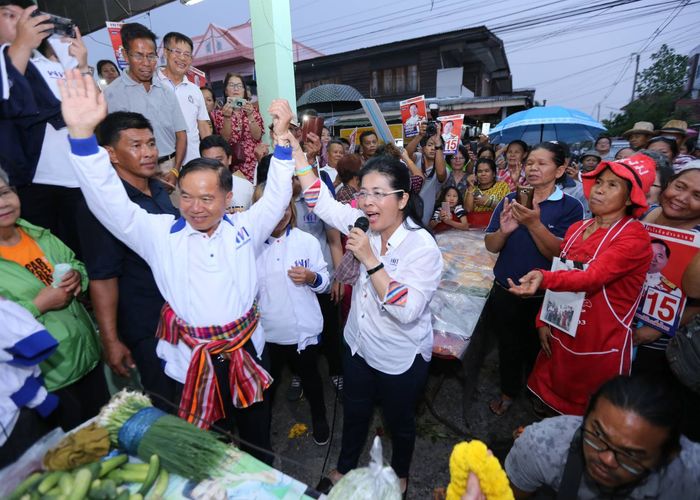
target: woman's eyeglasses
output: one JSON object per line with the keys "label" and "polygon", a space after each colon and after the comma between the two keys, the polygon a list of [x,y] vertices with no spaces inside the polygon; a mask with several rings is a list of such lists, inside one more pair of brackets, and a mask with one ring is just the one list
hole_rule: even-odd
{"label": "woman's eyeglasses", "polygon": [[361,190],[354,194],[354,198],[359,201],[361,200],[365,200],[382,201],[384,198],[393,194],[402,193],[406,191],[402,189],[386,192],[381,192],[377,191],[373,192],[363,191]]}

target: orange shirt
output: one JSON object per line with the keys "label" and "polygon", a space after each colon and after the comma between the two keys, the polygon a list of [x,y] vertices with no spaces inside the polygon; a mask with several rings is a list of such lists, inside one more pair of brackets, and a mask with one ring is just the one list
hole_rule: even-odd
{"label": "orange shirt", "polygon": [[53,280],[53,267],[46,257],[37,243],[25,233],[22,229],[18,229],[20,236],[20,241],[16,244],[12,246],[0,246],[0,257],[7,260],[15,262],[29,270],[38,279],[46,286],[50,286]]}

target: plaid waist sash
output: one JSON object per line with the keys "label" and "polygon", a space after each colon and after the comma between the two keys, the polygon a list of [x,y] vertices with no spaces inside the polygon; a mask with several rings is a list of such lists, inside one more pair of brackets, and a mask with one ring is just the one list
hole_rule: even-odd
{"label": "plaid waist sash", "polygon": [[212,356],[222,356],[229,359],[229,381],[233,404],[237,408],[244,408],[263,400],[263,391],[271,385],[272,378],[242,346],[251,338],[260,318],[256,302],[241,318],[222,326],[194,327],[189,325],[176,315],[167,301],[162,308],[156,337],[172,344],[182,341],[192,349],[192,357],[188,368],[178,414],[187,421],[205,429],[218,420],[225,417],[225,413],[218,382],[212,362]]}

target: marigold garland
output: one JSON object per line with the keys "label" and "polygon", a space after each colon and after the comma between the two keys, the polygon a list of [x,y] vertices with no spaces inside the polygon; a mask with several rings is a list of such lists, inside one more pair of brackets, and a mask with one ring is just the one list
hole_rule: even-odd
{"label": "marigold garland", "polygon": [[459,500],[466,491],[467,483],[470,472],[474,473],[478,479],[483,493],[488,500],[513,500],[514,496],[510,487],[508,479],[498,460],[493,456],[489,454],[485,444],[477,440],[473,440],[469,442],[461,442],[455,446],[450,458],[450,467],[451,481],[448,486],[446,500]]}

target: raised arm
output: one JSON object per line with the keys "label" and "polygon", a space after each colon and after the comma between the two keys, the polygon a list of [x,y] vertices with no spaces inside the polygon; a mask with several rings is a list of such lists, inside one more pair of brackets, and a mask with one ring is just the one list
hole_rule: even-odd
{"label": "raised arm", "polygon": [[110,162],[107,153],[103,148],[99,148],[93,130],[103,120],[107,113],[107,108],[103,94],[97,92],[92,77],[88,75],[82,75],[76,70],[66,71],[66,81],[58,80],[61,92],[63,116],[67,126],[70,138],[72,164],[82,192],[91,211],[100,222],[116,237],[126,244],[147,261],[159,257],[154,249],[154,243],[161,233],[169,228],[174,218],[170,215],[155,215],[149,214],[131,201]]}

